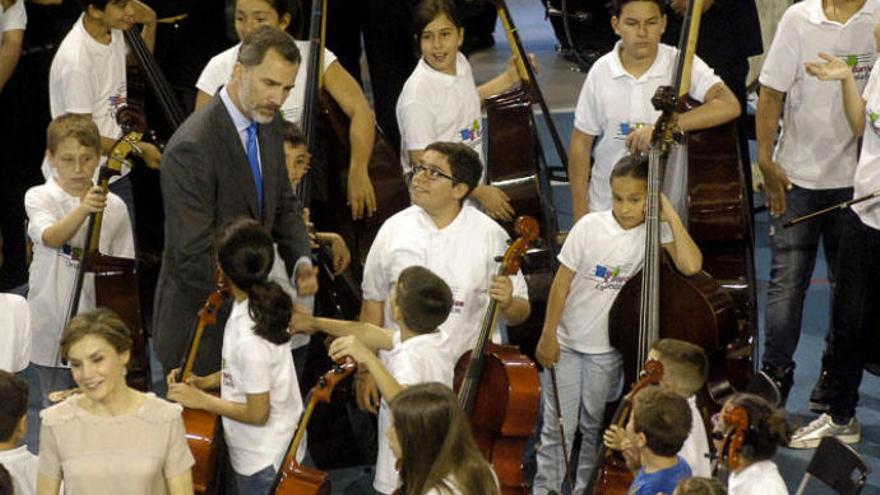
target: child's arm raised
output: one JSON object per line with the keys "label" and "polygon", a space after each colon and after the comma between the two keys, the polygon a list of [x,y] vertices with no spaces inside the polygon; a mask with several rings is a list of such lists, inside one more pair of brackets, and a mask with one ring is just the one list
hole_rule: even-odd
{"label": "child's arm raised", "polygon": [[542,333],[536,348],[536,358],[541,365],[546,368],[553,367],[559,359],[560,352],[557,334],[558,325],[576,272],[568,268],[564,264],[560,264],[550,290]]}
{"label": "child's arm raised", "polygon": [[80,200],[80,204],[59,220],[44,230],[42,236],[42,240],[43,244],[50,248],[60,248],[69,240],[74,236],[82,224],[90,214],[102,211],[106,205],[106,196],[100,186],[93,186]]}
{"label": "child's arm raised", "polygon": [[311,333],[319,330],[335,337],[355,336],[374,352],[379,349],[390,350],[393,346],[393,338],[394,332],[370,323],[315,317],[309,315],[296,313],[293,318],[292,331]]}
{"label": "child's arm raised", "polygon": [[356,337],[350,335],[338,338],[332,342],[329,351],[330,356],[335,360],[339,361],[348,356],[352,358],[360,365],[365,366],[375,381],[382,396],[386,401],[391,401],[405,386],[400,384],[381,362],[377,356]]}
{"label": "child's arm raised", "polygon": [[692,275],[698,273],[702,268],[702,254],[678,216],[665,194],[661,194],[660,200],[661,204],[661,219],[669,224],[672,232],[673,241],[663,246],[672,259],[677,269],[686,275]]}

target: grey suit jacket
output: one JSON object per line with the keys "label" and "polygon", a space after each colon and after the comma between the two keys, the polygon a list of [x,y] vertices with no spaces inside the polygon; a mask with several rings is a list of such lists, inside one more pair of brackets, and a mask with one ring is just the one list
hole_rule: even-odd
{"label": "grey suit jacket", "polygon": [[[296,206],[286,170],[280,118],[259,127],[258,135],[264,190],[264,205],[261,218],[257,218],[257,198],[254,182],[245,151],[231,117],[219,96],[215,96],[206,106],[192,114],[174,133],[163,155],[161,167],[161,188],[165,210],[165,242],[162,266],[156,290],[152,335],[158,358],[166,369],[178,366],[197,318],[197,313],[214,287],[215,263],[212,252],[217,229],[227,221],[244,216],[258,220],[270,231],[290,275],[297,259],[310,253],[307,231]],[[224,317],[214,330],[205,333],[199,352],[196,371],[211,372],[219,369]]]}

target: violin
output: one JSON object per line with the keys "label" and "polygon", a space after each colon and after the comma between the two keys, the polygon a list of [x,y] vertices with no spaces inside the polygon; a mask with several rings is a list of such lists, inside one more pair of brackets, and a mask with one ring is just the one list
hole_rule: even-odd
{"label": "violin", "polygon": [[277,495],[330,495],[330,483],[325,472],[303,466],[297,461],[297,455],[309,422],[315,407],[319,402],[327,403],[331,401],[332,393],[337,384],[353,373],[357,368],[357,364],[349,356],[343,362],[334,364],[311,389],[308,404],[300,419],[295,434],[291,440],[286,455],[270,489],[270,493]]}
{"label": "violin", "polygon": [[[624,459],[620,454],[608,449],[602,441],[596,457],[596,467],[593,472],[587,492],[592,488],[592,493],[598,495],[626,493],[634,478]],[[651,359],[646,361],[639,380],[633,384],[628,394],[623,397],[618,406],[610,425],[625,428],[631,414],[636,395],[646,387],[660,384],[664,371],[663,364],[659,361]]]}
{"label": "violin", "polygon": [[[199,409],[184,408],[182,415],[188,445],[196,461],[192,471],[193,483],[195,493],[206,493],[212,490],[216,472],[216,462],[218,455],[218,429],[220,422],[219,416],[215,413]],[[215,275],[216,289],[208,297],[198,315],[198,321],[191,334],[183,362],[180,367],[178,382],[185,382],[191,375],[203,333],[208,326],[216,325],[218,314],[228,295],[229,289],[219,269]]]}
{"label": "violin", "polygon": [[[530,493],[523,472],[522,460],[526,441],[534,431],[540,399],[540,385],[536,365],[515,347],[491,344],[491,334],[496,325],[499,304],[493,298],[485,311],[475,347],[460,357],[455,367],[454,384],[461,406],[470,419],[474,437],[483,454],[492,465],[498,477],[502,495]],[[522,216],[516,220],[516,229],[520,236],[507,249],[497,275],[513,275],[519,270],[521,258],[539,235],[538,223],[534,218]]]}
{"label": "violin", "polygon": [[727,429],[722,436],[720,449],[713,465],[713,477],[720,479],[727,476],[741,467],[743,463],[742,451],[749,427],[749,417],[748,412],[743,406],[729,406],[722,413],[723,422]]}

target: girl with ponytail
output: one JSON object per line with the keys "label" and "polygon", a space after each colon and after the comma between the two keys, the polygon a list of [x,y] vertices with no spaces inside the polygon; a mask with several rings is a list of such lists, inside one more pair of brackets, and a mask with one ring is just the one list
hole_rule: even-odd
{"label": "girl with ponytail", "polygon": [[739,464],[731,470],[727,488],[730,495],[788,495],[788,490],[773,459],[779,445],[786,446],[790,440],[793,431],[786,419],[784,411],[777,408],[761,397],[751,394],[737,394],[727,401],[722,411],[722,420],[716,424],[713,438],[718,442],[722,435],[731,433],[732,426],[725,424],[723,418],[726,412],[734,408],[741,408],[747,418],[747,428],[744,435]]}
{"label": "girl with ponytail", "polygon": [[[205,377],[192,376],[186,383],[176,383],[177,369],[169,375],[169,399],[177,401],[185,407],[206,410],[222,416],[224,434],[240,494],[267,493],[293,434],[303,407],[289,346],[288,324],[292,314],[292,304],[290,298],[277,283],[267,280],[274,260],[274,251],[271,237],[258,222],[248,219],[238,219],[221,228],[216,247],[218,264],[227,282],[234,300],[231,313],[224,328],[221,371]],[[220,388],[220,398],[204,391]]]}

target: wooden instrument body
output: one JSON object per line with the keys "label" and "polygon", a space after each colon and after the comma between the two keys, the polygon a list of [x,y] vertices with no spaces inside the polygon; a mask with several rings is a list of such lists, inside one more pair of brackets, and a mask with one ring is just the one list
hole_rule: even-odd
{"label": "wooden instrument body", "polygon": [[147,353],[147,339],[143,330],[138,292],[138,280],[136,274],[136,263],[134,259],[111,256],[96,251],[91,254],[83,269],[94,275],[95,297],[96,307],[107,307],[116,312],[132,332],[133,345],[126,380],[129,385],[145,392],[151,389],[149,360]]}
{"label": "wooden instrument body", "polygon": [[194,492],[200,494],[213,492],[214,482],[218,452],[217,434],[220,421],[218,415],[202,410],[185,408],[182,412],[182,417],[186,433],[187,443],[196,462],[192,470]]}
{"label": "wooden instrument body", "polygon": [[277,495],[330,495],[331,491],[331,485],[325,472],[307,467],[300,464],[291,462],[288,466],[284,466],[279,486],[274,493]]}
{"label": "wooden instrument body", "polygon": [[753,372],[753,346],[757,337],[756,277],[754,263],[752,215],[748,204],[745,180],[740,159],[735,121],[720,126],[688,134],[688,230],[703,254],[703,267],[733,299],[736,324],[736,337],[728,343],[723,358],[726,362],[726,380],[712,380],[711,396],[719,402],[734,389],[743,390],[751,379]]}
{"label": "wooden instrument body", "polygon": [[[660,265],[660,338],[674,338],[690,342],[703,347],[710,359],[710,368],[715,369],[724,365],[713,359],[736,339],[737,329],[733,301],[729,294],[712,278],[702,273],[691,276],[684,276],[672,267],[670,261],[662,261]],[[609,341],[623,356],[624,376],[627,384],[637,380],[636,371],[642,364],[637,362],[639,315],[641,299],[642,271],[626,282],[611,308],[609,316]]]}
{"label": "wooden instrument body", "polygon": [[[501,493],[507,495],[531,493],[523,474],[523,454],[526,442],[533,432],[537,417],[540,398],[540,384],[536,364],[514,347],[489,343],[484,356],[483,368],[470,418],[474,436],[484,456],[492,465],[501,486]],[[459,392],[471,355],[469,351],[459,358],[455,370],[454,389]]]}

